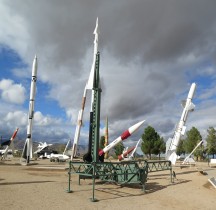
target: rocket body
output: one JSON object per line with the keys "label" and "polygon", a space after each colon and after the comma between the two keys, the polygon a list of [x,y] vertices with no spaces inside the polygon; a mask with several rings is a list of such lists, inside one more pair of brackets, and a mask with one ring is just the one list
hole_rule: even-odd
{"label": "rocket body", "polygon": [[74,156],[75,158],[77,154],[77,147],[79,139],[80,133],[81,128],[82,124],[83,115],[85,106],[86,98],[86,94],[87,90],[85,87],[83,95],[81,108],[78,114],[77,126],[76,127],[75,133],[74,140],[72,148],[72,152],[71,159],[72,161]]}
{"label": "rocket body", "polygon": [[190,157],[195,151],[203,142],[203,140],[201,140],[196,146],[190,154],[186,157],[182,163],[183,164],[187,162],[187,161]]}
{"label": "rocket body", "polygon": [[143,121],[142,121],[132,126],[127,130],[122,133],[122,135],[117,138],[102,150],[99,151],[99,154],[100,156],[107,152],[116,145],[122,141],[126,139],[130,136],[143,124],[145,120]]}
{"label": "rocket body", "polygon": [[23,151],[22,156],[26,161],[26,163],[28,163],[30,162],[30,158],[32,158],[32,128],[34,113],[34,108],[35,96],[36,90],[37,72],[37,57],[35,56],[32,67],[32,77],[30,91],[29,111],[28,118],[27,132],[27,136]]}
{"label": "rocket body", "polygon": [[5,159],[7,155],[9,149],[12,142],[15,138],[19,129],[18,127],[14,132],[10,139],[10,140],[6,148],[2,157],[2,159]]}
{"label": "rocket body", "polygon": [[125,152],[124,152],[120,155],[118,157],[119,162],[120,161],[124,159],[126,156],[127,158],[127,155],[131,153],[135,148],[135,146],[129,149]]}
{"label": "rocket body", "polygon": [[183,105],[184,108],[178,125],[175,131],[173,138],[168,140],[168,142],[166,154],[166,158],[171,161],[174,166],[177,158],[176,150],[180,140],[181,136],[185,134],[186,127],[185,125],[188,115],[189,112],[194,110],[195,106],[192,102],[192,98],[193,98],[196,87],[196,83],[192,83],[190,90],[188,94],[186,102]]}
{"label": "rocket body", "polygon": [[83,116],[85,105],[87,90],[91,90],[92,91],[91,102],[91,113],[93,109],[93,108],[94,90],[93,90],[95,71],[95,67],[96,57],[98,50],[98,17],[96,21],[96,26],[93,34],[95,35],[94,44],[93,61],[89,77],[85,87],[82,102],[82,107],[78,114],[78,119],[77,126],[75,132],[74,140],[72,148],[72,151],[71,160],[76,156],[77,152],[77,147],[79,139]]}

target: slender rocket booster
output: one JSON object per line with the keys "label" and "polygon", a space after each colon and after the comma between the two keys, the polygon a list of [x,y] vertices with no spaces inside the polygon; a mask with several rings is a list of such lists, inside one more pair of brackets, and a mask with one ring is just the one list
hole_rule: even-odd
{"label": "slender rocket booster", "polygon": [[99,154],[100,156],[107,152],[117,144],[126,139],[130,136],[143,124],[145,120],[142,121],[132,126],[127,130],[122,133],[121,136],[120,136],[112,142],[102,150],[99,151]]}
{"label": "slender rocket booster", "polygon": [[26,163],[28,163],[30,162],[30,158],[32,158],[32,128],[34,113],[34,105],[36,90],[37,72],[37,57],[35,56],[32,67],[32,77],[30,91],[29,111],[28,120],[27,131],[27,135],[26,142],[25,142],[21,158],[25,159]]}
{"label": "slender rocket booster", "polygon": [[129,157],[130,158],[134,158],[134,154],[136,151],[139,144],[141,140],[142,139],[139,139],[135,147],[135,148]]}
{"label": "slender rocket booster", "polygon": [[183,108],[184,108],[180,119],[179,124],[178,124],[173,137],[172,139],[170,138],[167,142],[166,147],[166,159],[171,161],[174,166],[177,158],[176,150],[180,140],[181,135],[184,135],[185,133],[186,128],[185,124],[188,116],[189,111],[193,111],[195,107],[195,106],[192,102],[192,98],[193,98],[196,87],[196,83],[192,83],[190,90],[188,94],[187,100],[182,103]]}
{"label": "slender rocket booster", "polygon": [[19,128],[17,128],[14,132],[7,144],[7,146],[2,157],[2,159],[5,159],[6,157],[11,144],[16,137],[16,136],[18,132]]}
{"label": "slender rocket booster", "polygon": [[122,154],[118,156],[118,160],[120,161],[124,159],[126,156],[127,158],[127,155],[131,153],[135,148],[135,146],[131,148],[130,148],[126,151],[122,153]]}
{"label": "slender rocket booster", "polygon": [[76,157],[77,153],[77,146],[79,139],[81,127],[83,123],[82,122],[85,105],[86,99],[86,91],[87,91],[86,87],[85,87],[82,100],[82,106],[78,114],[78,117],[77,124],[75,132],[74,141],[72,148],[72,152],[71,159],[72,161],[73,157]]}
{"label": "slender rocket booster", "polygon": [[195,151],[203,142],[203,140],[201,140],[196,146],[190,154],[186,157],[182,163],[183,164],[185,164],[188,160],[190,157]]}
{"label": "slender rocket booster", "polygon": [[91,90],[92,91],[91,104],[91,111],[92,113],[93,99],[94,93],[93,89],[95,72],[95,67],[96,57],[98,50],[98,17],[96,20],[96,25],[95,29],[93,33],[95,36],[94,42],[94,46],[93,61],[89,77],[85,87],[83,96],[82,101],[82,105],[81,109],[78,114],[78,119],[76,128],[75,133],[74,140],[72,148],[72,152],[71,159],[72,161],[73,157],[76,157],[77,151],[77,147],[80,135],[80,132],[82,124],[83,115],[85,107],[85,103],[86,99],[87,90]]}

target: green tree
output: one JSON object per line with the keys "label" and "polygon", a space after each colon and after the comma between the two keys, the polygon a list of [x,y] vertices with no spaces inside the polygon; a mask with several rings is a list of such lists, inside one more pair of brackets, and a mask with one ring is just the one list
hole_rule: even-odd
{"label": "green tree", "polygon": [[149,126],[146,129],[145,127],[144,134],[142,134],[142,141],[143,139],[141,146],[141,148],[144,154],[148,155],[151,160],[151,154],[159,154],[159,150],[157,150],[157,147],[159,143],[160,137],[153,127]]}
{"label": "green tree", "polygon": [[[187,153],[191,153],[192,151],[196,146],[202,139],[202,137],[200,133],[197,128],[193,127],[186,133],[186,138],[184,142],[184,148]],[[193,155],[196,156],[196,153]]]}
{"label": "green tree", "polygon": [[124,146],[122,142],[118,143],[118,144],[114,146],[115,154],[116,156],[121,155],[124,149]]}
{"label": "green tree", "polygon": [[208,134],[206,139],[207,143],[207,151],[208,155],[213,155],[213,159],[214,158],[214,154],[216,154],[216,131],[213,127],[209,127],[209,129],[207,131]]}
{"label": "green tree", "polygon": [[102,149],[106,146],[104,146],[105,142],[105,136],[101,136],[100,141],[100,143],[99,148]]}
{"label": "green tree", "polygon": [[160,161],[160,157],[161,153],[165,153],[166,147],[166,145],[164,141],[163,137],[160,138],[154,142],[154,147],[152,153],[156,155],[159,155],[159,159]]}
{"label": "green tree", "polygon": [[181,139],[179,142],[179,144],[176,151],[176,153],[179,157],[182,153],[183,154],[185,155],[184,142],[184,140]]}

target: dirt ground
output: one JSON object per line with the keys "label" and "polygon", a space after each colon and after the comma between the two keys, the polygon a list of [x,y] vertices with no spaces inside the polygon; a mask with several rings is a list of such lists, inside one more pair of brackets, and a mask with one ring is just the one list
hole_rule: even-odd
{"label": "dirt ground", "polygon": [[[210,168],[207,163],[197,163],[196,166],[190,167],[180,168],[178,164],[173,168],[176,174],[176,178],[172,184],[170,181],[170,176],[169,171],[154,172],[148,173],[148,180],[146,186],[146,193],[142,193],[142,186],[133,186],[123,187],[115,184],[103,183],[98,180],[96,183],[95,197],[99,202],[91,202],[92,194],[92,180],[81,180],[81,185],[78,185],[78,175],[72,175],[72,179],[71,187],[72,193],[67,193],[68,187],[68,175],[66,169],[69,163],[54,163],[47,160],[42,160],[32,161],[29,166],[23,166],[19,164],[19,159],[12,159],[14,160],[0,161],[0,208],[6,210],[14,209],[18,210],[45,209],[65,209],[80,209],[84,210],[91,209],[119,209],[129,210],[136,209],[145,209],[149,210],[162,209],[170,210],[177,209],[183,209],[188,210],[199,209],[212,210],[216,209],[216,189],[210,183],[208,179],[212,177],[216,177],[216,168]],[[196,168],[204,170],[204,174],[200,173]]]}

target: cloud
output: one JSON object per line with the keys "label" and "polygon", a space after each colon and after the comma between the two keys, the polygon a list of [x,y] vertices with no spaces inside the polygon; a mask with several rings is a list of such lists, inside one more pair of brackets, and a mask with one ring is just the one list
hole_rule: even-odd
{"label": "cloud", "polygon": [[0,88],[1,98],[5,101],[11,103],[19,104],[23,104],[25,100],[25,88],[21,85],[23,84],[14,84],[14,81],[13,81],[9,79],[2,79],[0,82]]}
{"label": "cloud", "polygon": [[[53,99],[59,104],[59,108],[65,111],[68,119],[72,119],[73,125],[76,123],[78,110],[80,109],[84,87],[89,75],[92,61],[95,20],[99,16],[99,25],[100,73],[102,86],[101,107],[101,121],[109,116],[111,135],[116,136],[126,128],[145,118],[147,123],[159,129],[162,135],[167,135],[173,132],[173,125],[178,122],[181,109],[178,105],[181,99],[185,99],[191,82],[196,82],[196,78],[204,75],[211,81],[211,85],[207,84],[198,84],[197,91],[199,100],[207,100],[213,96],[213,88],[216,84],[214,75],[215,71],[216,46],[215,41],[216,33],[215,2],[210,0],[194,0],[184,1],[159,0],[109,1],[72,1],[64,0],[63,3],[56,0],[40,1],[35,2],[28,0],[23,4],[20,0],[15,1],[1,1],[0,6],[1,17],[0,24],[2,29],[0,33],[0,43],[13,49],[27,65],[29,73],[35,53],[38,57],[38,82],[44,83],[49,86],[47,97]],[[54,128],[60,122],[53,120],[54,116],[47,117],[41,109],[35,116],[37,125],[50,126],[55,122]],[[22,71],[15,69],[13,74],[19,78],[26,78]],[[9,97],[5,92],[4,99],[18,101],[17,96]],[[57,128],[70,136],[70,129],[65,130],[62,125]],[[89,93],[85,111],[89,112],[90,100]],[[88,114],[84,114],[84,122],[88,123]],[[199,129],[204,129],[206,125],[198,123]],[[86,131],[82,137],[83,142],[87,135]],[[2,100],[3,93],[7,89],[1,89]],[[209,114],[203,116],[208,120]],[[19,99],[21,104],[24,99]]]}

